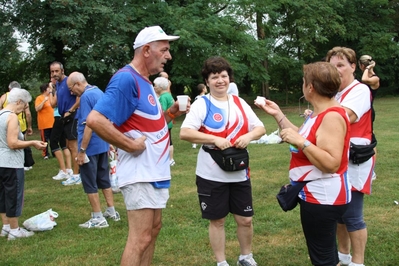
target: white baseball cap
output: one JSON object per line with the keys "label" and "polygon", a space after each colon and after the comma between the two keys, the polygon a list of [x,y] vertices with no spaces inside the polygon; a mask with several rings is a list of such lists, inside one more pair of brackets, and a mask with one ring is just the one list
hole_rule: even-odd
{"label": "white baseball cap", "polygon": [[165,40],[172,41],[176,40],[180,38],[180,36],[175,36],[167,35],[160,26],[152,26],[150,27],[146,27],[140,31],[136,38],[134,43],[133,48],[136,49],[148,43],[156,41]]}

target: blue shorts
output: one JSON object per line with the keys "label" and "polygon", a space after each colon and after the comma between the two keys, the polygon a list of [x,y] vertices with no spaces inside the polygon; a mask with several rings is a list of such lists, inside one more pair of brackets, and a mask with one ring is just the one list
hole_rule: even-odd
{"label": "blue shorts", "polygon": [[360,192],[356,191],[352,191],[352,199],[350,203],[348,204],[348,208],[344,214],[338,221],[338,223],[343,224],[345,224],[348,232],[352,232],[364,229],[366,228],[366,224],[363,219],[363,200],[364,194]]}
{"label": "blue shorts", "polygon": [[199,201],[202,213],[202,218],[211,220],[215,220],[223,218],[227,216],[229,212],[238,215],[246,217],[252,217],[254,213],[252,205],[252,191],[250,179],[241,182],[227,183],[213,181],[204,179],[196,175],[197,192],[198,192]]}
{"label": "blue shorts", "polygon": [[8,168],[0,167],[0,213],[5,213],[7,217],[17,217],[21,216],[23,204],[24,196],[24,168]]}
{"label": "blue shorts", "polygon": [[106,152],[92,156],[88,156],[90,160],[88,163],[79,166],[81,179],[85,193],[89,194],[90,193],[97,193],[99,189],[107,189],[111,187],[109,176],[108,156]]}

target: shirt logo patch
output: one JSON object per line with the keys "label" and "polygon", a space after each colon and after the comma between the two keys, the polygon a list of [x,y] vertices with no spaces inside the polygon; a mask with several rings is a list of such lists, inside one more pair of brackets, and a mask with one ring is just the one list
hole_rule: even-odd
{"label": "shirt logo patch", "polygon": [[149,94],[148,96],[148,100],[151,105],[154,106],[156,105],[156,102],[154,97],[152,96],[154,95]]}
{"label": "shirt logo patch", "polygon": [[223,120],[223,116],[219,113],[215,113],[213,116],[214,121],[219,122]]}

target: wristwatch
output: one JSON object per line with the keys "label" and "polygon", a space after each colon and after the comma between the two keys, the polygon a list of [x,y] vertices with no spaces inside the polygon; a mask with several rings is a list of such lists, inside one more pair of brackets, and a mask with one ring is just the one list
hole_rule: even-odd
{"label": "wristwatch", "polygon": [[81,147],[79,150],[80,153],[85,153],[86,151],[87,150]]}
{"label": "wristwatch", "polygon": [[311,142],[306,139],[304,142],[303,146],[302,151],[306,148],[311,145]]}

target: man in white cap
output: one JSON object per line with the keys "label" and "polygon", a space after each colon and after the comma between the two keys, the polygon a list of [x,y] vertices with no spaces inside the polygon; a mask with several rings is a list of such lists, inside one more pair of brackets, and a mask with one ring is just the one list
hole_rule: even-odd
{"label": "man in white cap", "polygon": [[134,57],[131,63],[119,70],[111,79],[102,98],[96,104],[86,121],[87,125],[103,139],[118,148],[118,158],[117,173],[119,186],[122,192],[127,211],[129,227],[129,233],[126,245],[121,260],[121,265],[144,266],[151,265],[156,240],[161,228],[161,214],[166,205],[169,196],[170,176],[169,153],[169,137],[167,123],[176,117],[188,111],[189,105],[186,111],[179,111],[177,100],[170,108],[163,112],[149,77],[163,71],[167,61],[172,59],[169,49],[171,41],[177,40],[180,36],[169,36],[159,26],[145,27],[138,35],[134,43]]}

